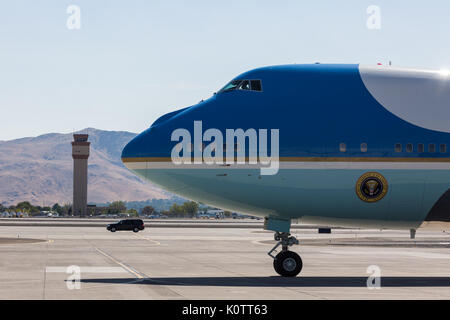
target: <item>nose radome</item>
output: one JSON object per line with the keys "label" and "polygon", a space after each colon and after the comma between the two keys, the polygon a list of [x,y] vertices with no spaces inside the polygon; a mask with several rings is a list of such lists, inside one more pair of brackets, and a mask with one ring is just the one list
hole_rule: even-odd
{"label": "nose radome", "polygon": [[157,127],[151,127],[134,138],[123,148],[121,157],[123,162],[129,162],[132,160],[136,160],[141,162],[150,158],[166,157],[170,156],[171,132],[171,126],[165,124]]}
{"label": "nose radome", "polygon": [[145,134],[141,133],[126,144],[122,151],[121,158],[123,163],[126,168],[132,171],[137,175],[145,179],[146,176],[145,167],[146,166],[142,167],[142,163],[140,162],[145,152],[145,144],[144,142],[145,138]]}
{"label": "nose radome", "polygon": [[186,126],[184,122],[185,118],[181,117],[185,112],[188,112],[191,107],[187,107],[164,115],[159,118],[146,130],[138,135],[126,144],[122,151],[121,158],[123,163],[130,169],[130,163],[137,162],[143,163],[158,158],[167,158],[171,156],[172,144],[171,135],[175,129]]}
{"label": "nose radome", "polygon": [[126,144],[122,151],[121,158],[124,163],[126,159],[129,159],[143,157],[145,152],[145,136],[147,135],[147,131],[146,131],[134,137],[131,141],[130,141]]}

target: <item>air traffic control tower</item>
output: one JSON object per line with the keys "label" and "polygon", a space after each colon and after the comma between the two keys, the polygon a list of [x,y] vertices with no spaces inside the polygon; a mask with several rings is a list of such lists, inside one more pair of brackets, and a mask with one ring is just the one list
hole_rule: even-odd
{"label": "air traffic control tower", "polygon": [[90,149],[90,142],[88,142],[88,134],[73,134],[74,140],[72,143],[72,156],[74,161],[73,174],[73,193],[72,214],[75,215],[85,216],[87,208],[87,193],[88,171],[88,160]]}

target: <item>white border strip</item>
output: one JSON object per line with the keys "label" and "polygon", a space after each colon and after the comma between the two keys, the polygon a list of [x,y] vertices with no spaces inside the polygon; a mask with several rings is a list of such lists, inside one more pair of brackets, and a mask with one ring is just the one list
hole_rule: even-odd
{"label": "white border strip", "polygon": [[[83,273],[98,273],[102,274],[119,273],[129,273],[124,268],[120,267],[96,267],[84,266],[80,266],[80,272]],[[46,268],[46,272],[49,273],[72,273],[72,271],[68,271],[68,267],[56,266],[49,266],[47,267]]]}

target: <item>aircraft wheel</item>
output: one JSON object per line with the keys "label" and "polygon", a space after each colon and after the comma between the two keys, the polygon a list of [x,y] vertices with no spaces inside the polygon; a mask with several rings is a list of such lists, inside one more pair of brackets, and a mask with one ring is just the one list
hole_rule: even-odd
{"label": "aircraft wheel", "polygon": [[280,275],[284,277],[294,277],[298,275],[301,271],[303,266],[302,260],[298,254],[294,252],[290,251],[283,251],[276,255],[273,263],[275,271]]}

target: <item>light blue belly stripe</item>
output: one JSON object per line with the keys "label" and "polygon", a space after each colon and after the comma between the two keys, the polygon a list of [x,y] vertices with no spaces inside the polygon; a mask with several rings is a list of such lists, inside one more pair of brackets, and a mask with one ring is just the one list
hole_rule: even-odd
{"label": "light blue belly stripe", "polygon": [[142,177],[166,189],[183,197],[221,208],[263,217],[272,216],[287,219],[299,219],[308,223],[327,224],[331,226],[351,226],[385,228],[417,228],[423,221],[434,204],[449,187],[450,175],[449,170],[376,170],[388,180],[388,193],[383,199],[375,203],[366,203],[359,199],[355,191],[356,180],[368,170],[332,169],[323,170],[281,169],[275,176],[259,176],[259,170],[236,169],[188,169],[170,169],[146,170],[138,169],[134,171]]}

